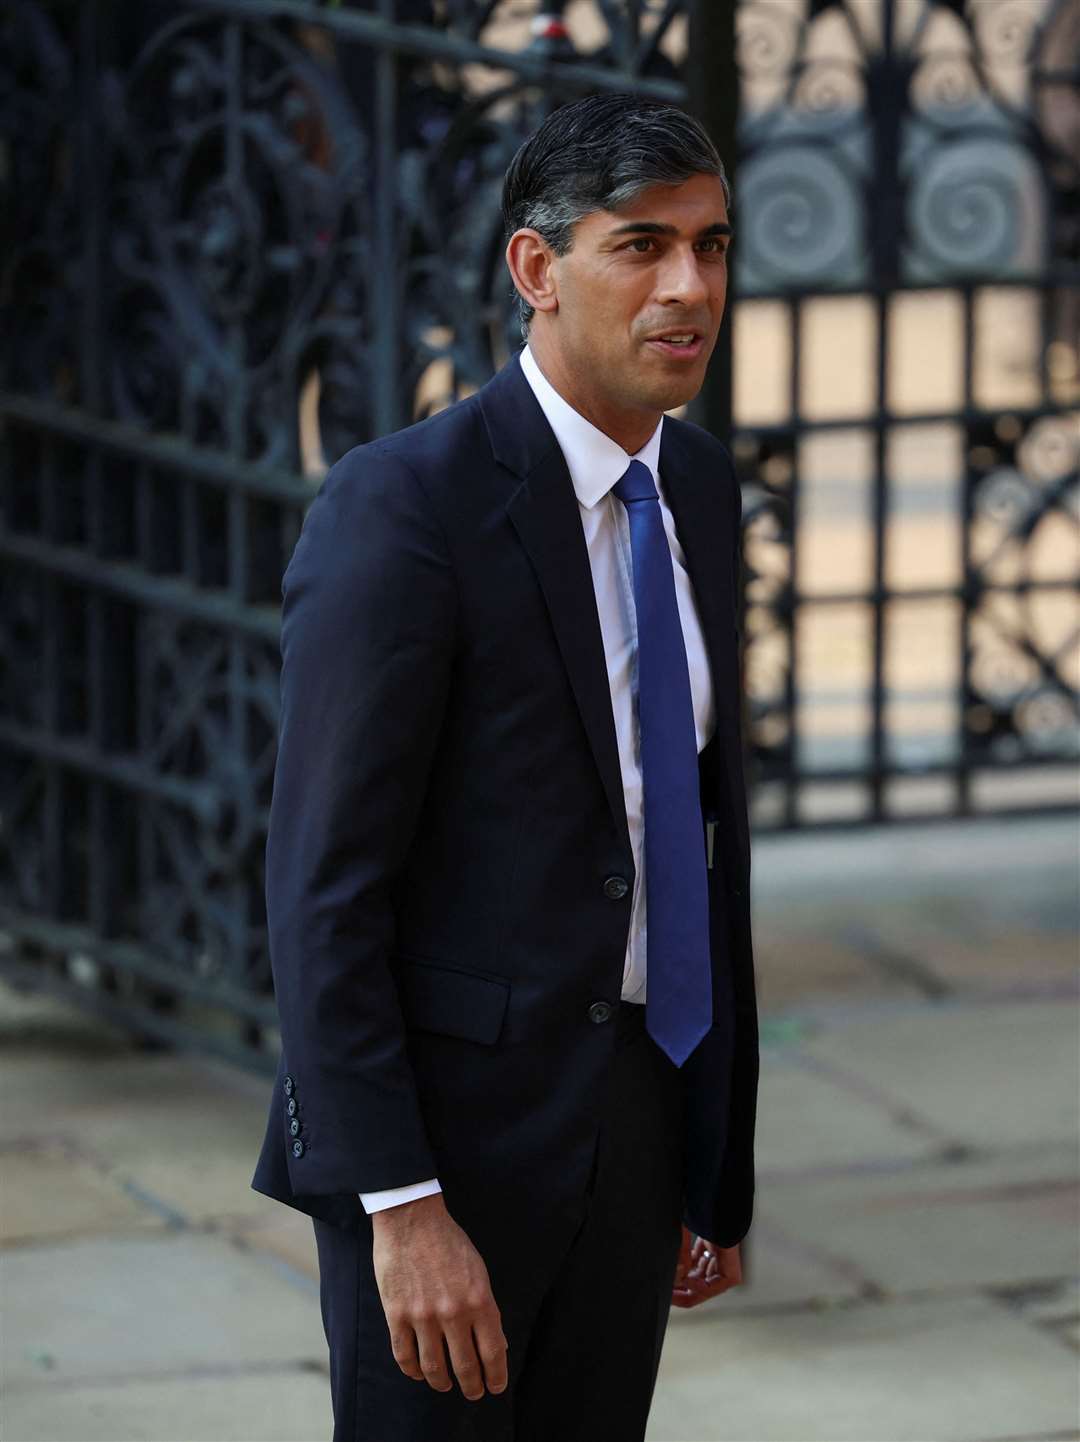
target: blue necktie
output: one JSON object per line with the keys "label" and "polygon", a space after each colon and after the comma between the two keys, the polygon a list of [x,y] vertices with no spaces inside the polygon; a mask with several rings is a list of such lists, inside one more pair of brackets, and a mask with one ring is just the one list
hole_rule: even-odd
{"label": "blue necktie", "polygon": [[672,559],[652,474],[645,464],[633,459],[613,490],[628,510],[638,642],[639,717],[644,800],[644,838],[647,928],[646,1029],[676,1065],[680,1067],[712,1025],[712,1008],[709,910],[696,735],[687,658],[677,603]]}

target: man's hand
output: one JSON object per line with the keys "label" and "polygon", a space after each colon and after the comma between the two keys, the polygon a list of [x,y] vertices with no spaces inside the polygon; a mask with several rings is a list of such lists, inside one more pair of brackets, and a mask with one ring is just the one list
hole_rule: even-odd
{"label": "man's hand", "polygon": [[447,1367],[446,1349],[465,1398],[478,1401],[486,1392],[501,1393],[507,1385],[506,1341],[485,1264],[472,1242],[448,1213],[441,1193],[379,1211],[372,1214],[374,1271],[388,1325],[394,1358],[405,1375],[445,1393],[454,1386]]}
{"label": "man's hand", "polygon": [[672,1305],[684,1308],[693,1307],[743,1282],[739,1244],[729,1248],[719,1247],[700,1237],[696,1237],[684,1226],[672,1297]]}

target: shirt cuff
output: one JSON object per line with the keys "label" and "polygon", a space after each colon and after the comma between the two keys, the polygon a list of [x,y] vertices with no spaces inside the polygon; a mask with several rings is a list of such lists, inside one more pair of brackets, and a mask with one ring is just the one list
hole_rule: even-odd
{"label": "shirt cuff", "polygon": [[369,1214],[440,1192],[441,1186],[437,1179],[433,1178],[425,1181],[394,1188],[371,1192],[363,1192],[358,1194],[366,1213]]}

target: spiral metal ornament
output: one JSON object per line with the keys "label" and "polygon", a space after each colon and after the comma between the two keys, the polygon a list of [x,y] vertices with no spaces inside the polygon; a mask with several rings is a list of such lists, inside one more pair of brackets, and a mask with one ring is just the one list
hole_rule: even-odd
{"label": "spiral metal ornament", "polygon": [[1042,188],[1029,156],[1017,147],[1003,144],[989,151],[984,143],[974,139],[960,139],[937,145],[920,170],[910,198],[910,231],[918,240],[908,259],[913,273],[994,274],[1034,262],[1034,239],[1045,230],[1041,212]]}
{"label": "spiral metal ornament", "polygon": [[[1077,645],[1080,635],[1074,606],[1075,584],[1066,570],[1080,543],[1080,413],[1037,419],[1016,441],[999,447],[995,463],[971,474],[969,501],[972,513],[969,585],[976,600],[971,617],[972,653],[967,674],[967,705],[978,721],[971,734],[971,746],[1013,764],[1025,758],[1077,755],[1080,736],[1080,707],[1077,700]],[[1039,582],[1050,576],[1061,578],[1048,586]]]}
{"label": "spiral metal ornament", "polygon": [[861,232],[859,181],[841,152],[807,146],[764,147],[750,158],[740,181],[738,203],[742,224],[740,236],[741,251],[737,278],[743,294],[768,294],[789,286],[809,287],[841,277],[851,280],[860,268]]}

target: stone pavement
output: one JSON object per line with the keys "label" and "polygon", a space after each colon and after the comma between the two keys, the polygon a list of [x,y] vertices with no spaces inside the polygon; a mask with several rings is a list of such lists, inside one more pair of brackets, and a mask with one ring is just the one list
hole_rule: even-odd
{"label": "stone pavement", "polygon": [[[746,1252],[748,1283],[692,1312],[673,1310],[649,1432],[650,1442],[1008,1442],[1080,1439],[1080,1241],[1078,1203],[1077,823],[1071,817],[759,839],[754,852],[755,932],[763,1031],[758,1208]],[[2,1308],[0,1434],[6,1442],[317,1442],[330,1436],[327,1378],[309,1223],[248,1190],[269,1084],[210,1060],[135,1049],[117,1032],[52,1000],[0,991]]]}

